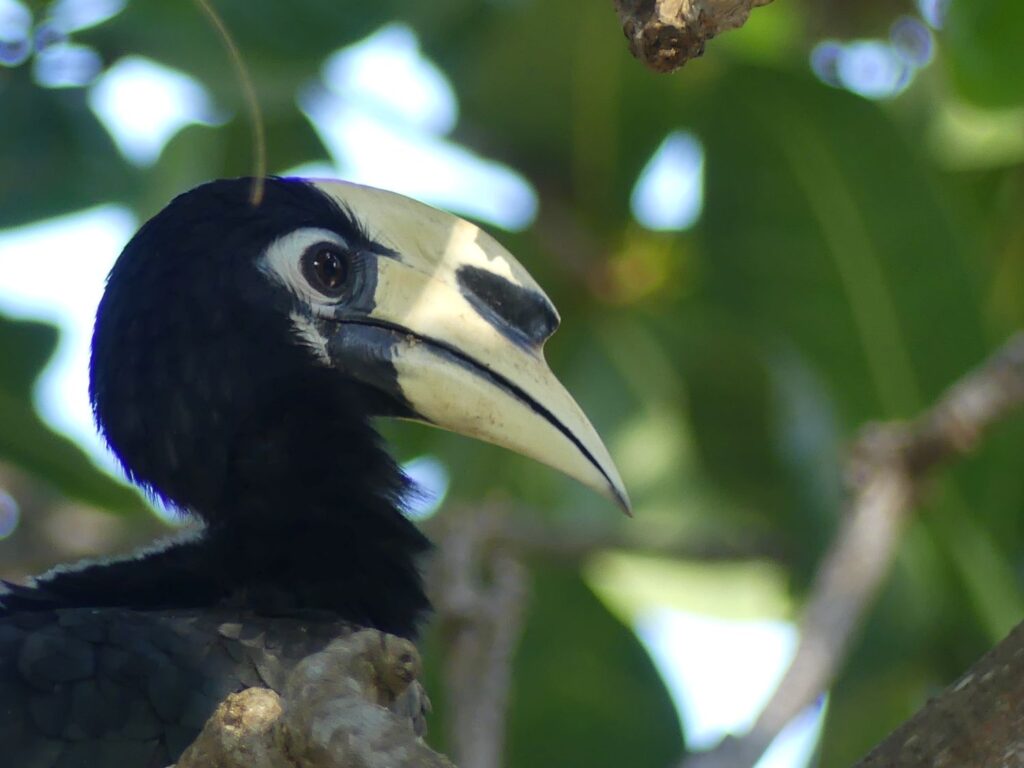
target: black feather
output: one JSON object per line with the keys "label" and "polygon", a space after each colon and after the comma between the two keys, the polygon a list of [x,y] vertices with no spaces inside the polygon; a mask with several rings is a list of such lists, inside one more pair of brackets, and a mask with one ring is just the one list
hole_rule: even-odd
{"label": "black feather", "polygon": [[93,339],[90,394],[98,425],[131,479],[171,506],[204,521],[203,531],[134,557],[55,570],[29,588],[10,587],[0,598],[0,615],[79,606],[119,606],[144,610],[224,605],[278,616],[317,611],[405,636],[414,636],[428,608],[418,564],[429,543],[401,511],[411,486],[384,448],[369,418],[387,409],[375,392],[321,364],[297,338],[289,316],[298,299],[260,270],[259,259],[273,241],[301,227],[329,228],[357,247],[380,248],[354,215],[307,182],[271,178],[259,206],[249,203],[250,179],[216,180],[178,197],[142,227],[116,261],[98,311]]}

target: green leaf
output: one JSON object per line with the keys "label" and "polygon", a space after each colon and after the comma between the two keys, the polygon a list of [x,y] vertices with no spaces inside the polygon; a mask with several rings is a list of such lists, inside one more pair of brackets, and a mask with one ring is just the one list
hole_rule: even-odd
{"label": "green leaf", "polygon": [[31,385],[56,346],[56,329],[40,323],[14,321],[0,316],[0,358],[5,362],[0,372],[0,458],[48,483],[65,495],[104,510],[127,514],[142,513],[147,507],[135,491],[115,480],[95,466],[84,452],[70,440],[54,431],[42,422],[32,406]]}
{"label": "green leaf", "polygon": [[850,679],[830,699],[821,744],[818,763],[822,768],[844,768],[854,764],[920,706],[921,702],[931,693],[937,693],[927,671],[910,659],[869,677]]}
{"label": "green leaf", "polygon": [[619,768],[626,766],[662,768],[680,757],[683,746],[677,715],[662,681],[635,635],[606,609],[573,569],[552,566],[533,569],[533,588],[525,631],[516,659],[509,724],[509,768],[527,768],[540,765]]}
{"label": "green leaf", "polygon": [[[678,717],[664,685],[635,634],[610,613],[573,568],[548,565],[531,567],[531,586],[523,636],[514,659],[510,697],[505,765],[511,768],[556,765],[565,768],[663,768],[679,758],[684,750]],[[435,633],[428,650],[428,689],[434,702],[430,741],[444,749],[444,689],[439,677],[438,640]]]}
{"label": "green leaf", "polygon": [[1024,36],[1024,6],[1016,0],[953,0],[940,39],[948,50],[945,60],[960,93],[977,104],[992,107],[1021,106],[1024,102],[1024,47],[1020,44]]}
{"label": "green leaf", "polygon": [[709,152],[706,209],[699,228],[705,249],[706,298],[754,330],[764,342],[793,343],[839,396],[844,422],[912,415],[951,381],[983,356],[987,346],[980,327],[977,279],[963,253],[950,214],[935,193],[937,178],[928,174],[915,148],[907,143],[876,104],[814,83],[812,79],[747,68],[730,75],[707,106],[701,133]]}
{"label": "green leaf", "polygon": [[29,64],[12,70],[0,69],[0,144],[4,149],[0,165],[0,228],[14,226],[92,206],[104,201],[131,199],[141,182],[141,176],[124,162],[107,133],[89,109],[84,89],[44,89],[31,82]]}

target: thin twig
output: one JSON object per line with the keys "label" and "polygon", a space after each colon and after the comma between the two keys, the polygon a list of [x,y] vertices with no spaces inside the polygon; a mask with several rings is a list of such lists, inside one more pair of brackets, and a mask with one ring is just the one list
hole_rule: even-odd
{"label": "thin twig", "polygon": [[[489,523],[487,537],[478,544],[485,550],[507,551],[526,558],[541,558],[563,562],[581,561],[599,552],[617,550],[643,555],[699,562],[731,562],[761,560],[787,563],[790,556],[782,542],[769,536],[713,536],[688,533],[666,535],[662,530],[644,526],[638,521],[625,526],[594,523],[584,528],[577,525],[542,520],[539,514],[515,505],[488,508]],[[449,527],[448,519],[457,515],[443,515],[426,522],[424,528],[432,538],[444,537]]]}
{"label": "thin twig", "polygon": [[952,387],[935,406],[914,421],[872,426],[865,430],[853,449],[848,476],[856,489],[833,543],[821,562],[801,624],[801,639],[791,665],[750,731],[740,738],[728,738],[711,751],[692,756],[684,762],[685,768],[745,768],[753,765],[786,724],[831,686],[848,653],[866,612],[888,572],[915,501],[930,473],[940,464],[971,451],[987,428],[1024,404],[1024,333],[1018,333],[985,363]]}
{"label": "thin twig", "polygon": [[249,115],[249,119],[252,136],[253,168],[253,178],[250,194],[250,204],[255,207],[262,203],[267,166],[266,153],[266,144],[263,119],[258,98],[253,81],[249,73],[240,50],[223,20],[208,0],[195,0],[198,7],[208,18],[220,37],[230,57],[242,90]]}

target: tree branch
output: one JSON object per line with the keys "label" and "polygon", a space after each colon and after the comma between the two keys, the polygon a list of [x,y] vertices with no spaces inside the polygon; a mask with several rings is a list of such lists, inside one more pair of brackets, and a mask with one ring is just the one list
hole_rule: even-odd
{"label": "tree branch", "polygon": [[766,5],[772,0],[614,0],[631,53],[653,70],[663,73],[672,72],[683,66],[688,60],[702,56],[706,41],[723,32],[742,26],[746,21],[753,7]]}
{"label": "tree branch", "polygon": [[[971,451],[987,428],[1024,404],[1024,333],[1018,333],[984,364],[952,387],[934,407],[914,421],[872,425],[865,429],[853,447],[847,475],[855,491],[830,548],[819,568],[801,624],[801,639],[791,665],[750,731],[740,738],[729,737],[711,751],[695,755],[683,763],[686,768],[742,768],[753,765],[786,724],[832,685],[868,609],[888,572],[913,505],[930,473],[941,464]],[[984,762],[959,762],[963,765],[980,765]]]}
{"label": "tree branch", "polygon": [[1008,637],[976,663],[959,679],[892,734],[854,768],[973,768],[982,766],[1018,768],[1024,764],[1024,622],[1012,630]]}
{"label": "tree branch", "polygon": [[[781,542],[769,536],[698,537],[692,534],[666,535],[659,529],[645,528],[641,522],[633,521],[627,526],[592,523],[582,530],[579,526],[540,520],[540,515],[518,506],[506,508],[502,506],[473,511],[473,518],[488,517],[485,534],[476,545],[486,551],[500,550],[531,558],[546,558],[562,562],[582,560],[598,552],[609,550],[621,550],[645,555],[702,562],[730,562],[752,560],[769,560],[786,563],[790,555]],[[459,514],[439,516],[427,522],[424,527],[433,538],[442,538],[450,529],[450,517],[463,518]]]}
{"label": "tree branch", "polygon": [[507,551],[493,546],[493,536],[498,517],[486,509],[477,514],[453,516],[440,539],[439,551],[430,573],[440,630],[445,640],[445,697],[448,712],[449,740],[457,763],[475,768],[500,768],[503,762],[507,705],[514,653],[520,636],[528,589],[526,569]]}
{"label": "tree branch", "polygon": [[489,507],[455,510],[427,521],[425,527],[439,548],[427,578],[445,651],[445,695],[451,752],[457,764],[482,768],[500,768],[503,761],[508,694],[514,654],[521,632],[524,607],[528,596],[527,572],[518,559],[524,557],[577,561],[604,549],[623,549],[676,558],[705,560],[784,559],[778,544],[753,538],[741,541],[694,541],[676,537],[646,535],[635,527],[599,526],[582,532],[578,527],[541,522],[539,516],[521,508]]}
{"label": "tree branch", "polygon": [[265,688],[251,688],[229,696],[208,720],[202,732],[184,753],[175,768],[387,768],[453,768],[449,761],[425,745],[420,737],[425,729],[423,715],[429,705],[417,679],[420,669],[419,655],[410,641],[374,630],[363,630],[333,641],[327,648],[302,660],[290,674],[283,695]]}

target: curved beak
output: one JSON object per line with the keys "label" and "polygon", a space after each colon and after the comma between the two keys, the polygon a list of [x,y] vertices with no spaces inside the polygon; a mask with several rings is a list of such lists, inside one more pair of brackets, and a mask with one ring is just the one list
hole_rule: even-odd
{"label": "curved beak", "polygon": [[396,398],[414,419],[505,447],[550,466],[607,496],[629,514],[631,505],[618,472],[598,434],[575,401],[555,377],[543,357],[543,345],[560,321],[549,299],[519,263],[497,241],[471,223],[398,194],[344,182],[316,180],[311,183],[349,210],[386,250],[374,260],[373,295],[358,312],[347,312],[335,318],[340,331],[326,345],[333,361],[350,372],[359,367],[361,379]]}

